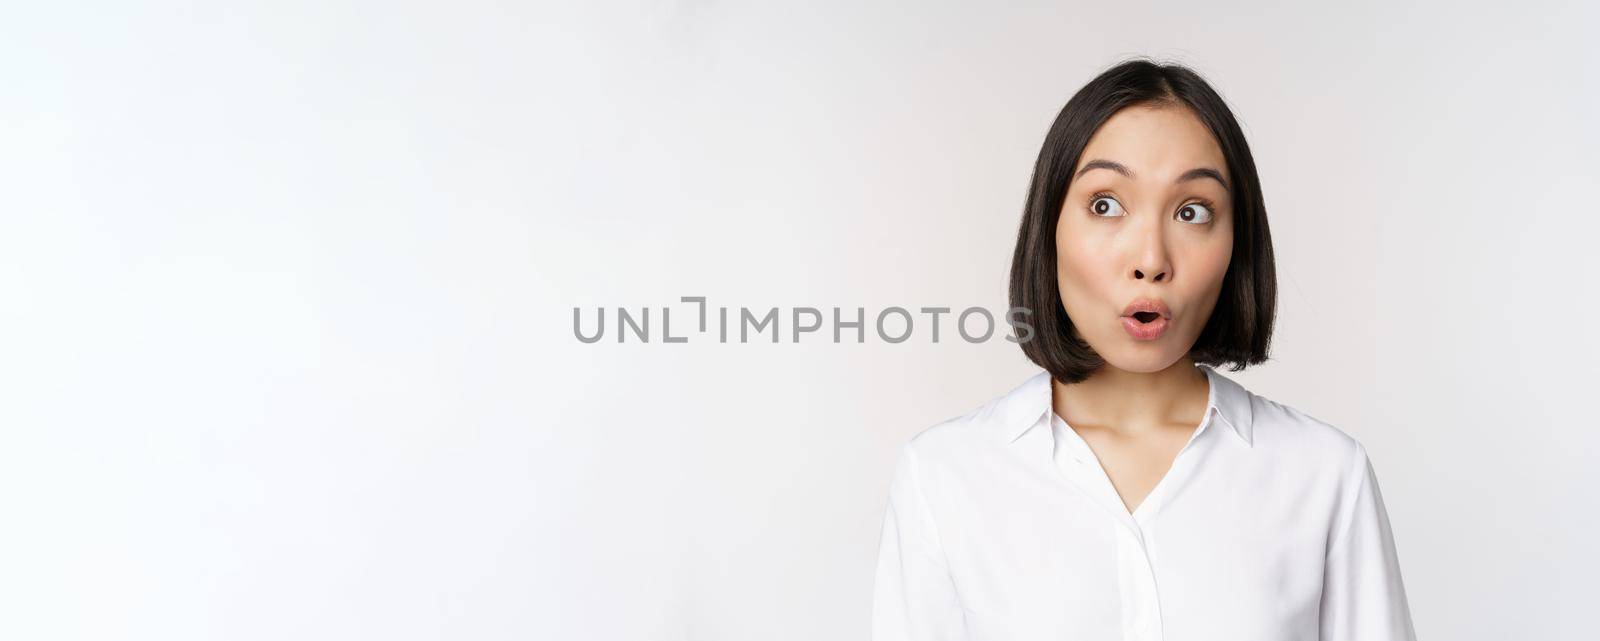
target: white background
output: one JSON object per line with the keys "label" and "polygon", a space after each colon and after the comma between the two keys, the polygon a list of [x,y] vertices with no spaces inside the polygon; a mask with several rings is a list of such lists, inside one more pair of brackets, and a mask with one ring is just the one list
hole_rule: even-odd
{"label": "white background", "polygon": [[1047,127],[1068,97],[1103,68],[1137,53],[1193,65],[1226,97],[1245,126],[1263,181],[1278,258],[1282,313],[1270,364],[1231,375],[1254,391],[1339,426],[1366,444],[1382,482],[1419,634],[1428,639],[1578,639],[1591,632],[1597,567],[1596,270],[1600,80],[1593,5],[1521,2],[1502,8],[1186,3],[1010,6],[912,3],[583,3],[583,8],[502,3],[9,3],[0,18],[0,637],[10,639],[501,639],[798,640],[866,638],[872,570],[894,448],[914,433],[1008,390],[1033,370],[1010,342],[830,343],[822,332],[796,343],[722,344],[703,334],[685,344],[581,343],[572,336],[572,308],[675,307],[674,334],[693,328],[681,296],[707,296],[712,307],[1005,307],[1005,278],[1031,168]]}

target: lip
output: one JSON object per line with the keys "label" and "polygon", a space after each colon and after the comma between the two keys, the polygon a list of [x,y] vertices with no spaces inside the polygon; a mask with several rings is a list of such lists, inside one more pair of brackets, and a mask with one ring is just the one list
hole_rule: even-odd
{"label": "lip", "polygon": [[1171,320],[1171,315],[1170,310],[1161,300],[1152,298],[1141,298],[1133,301],[1123,310],[1121,315],[1124,317],[1130,317],[1134,314],[1140,312],[1156,312],[1164,319]]}
{"label": "lip", "polygon": [[[1159,299],[1147,298],[1140,298],[1129,304],[1123,311],[1121,321],[1124,329],[1134,339],[1144,341],[1152,341],[1161,337],[1170,325],[1171,313],[1168,307]],[[1159,315],[1155,320],[1147,323],[1142,323],[1132,316],[1140,312],[1153,312]]]}
{"label": "lip", "polygon": [[1168,320],[1164,318],[1159,318],[1148,323],[1142,323],[1132,317],[1121,317],[1122,326],[1134,339],[1144,341],[1152,341],[1162,337],[1168,326]]}

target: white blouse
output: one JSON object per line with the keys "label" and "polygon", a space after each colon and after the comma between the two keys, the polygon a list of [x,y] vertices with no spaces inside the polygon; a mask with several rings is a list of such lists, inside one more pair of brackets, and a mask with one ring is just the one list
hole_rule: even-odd
{"label": "white blouse", "polygon": [[1201,366],[1210,382],[1206,416],[1177,455],[1170,469],[1130,515],[1088,444],[1051,409],[1051,377],[1042,370],[1014,390],[962,416],[925,428],[900,448],[881,534],[872,611],[873,641],[977,640],[1280,641],[1303,640],[1382,641],[1415,639],[1390,526],[1373,468],[1361,443],[1327,423],[1248,391],[1210,366]]}

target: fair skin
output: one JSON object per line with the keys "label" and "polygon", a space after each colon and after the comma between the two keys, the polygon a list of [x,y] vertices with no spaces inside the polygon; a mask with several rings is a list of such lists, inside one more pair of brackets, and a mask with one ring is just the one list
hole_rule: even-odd
{"label": "fair skin", "polygon": [[[1186,107],[1145,105],[1122,109],[1098,129],[1079,158],[1056,228],[1059,287],[1063,305],[1080,335],[1107,363],[1082,383],[1067,385],[1054,381],[1054,410],[1090,446],[1129,511],[1133,512],[1171,467],[1172,462],[1205,417],[1210,383],[1187,355],[1215,307],[1232,254],[1234,218],[1225,159],[1211,132]],[[1124,307],[1140,297],[1161,300],[1172,313],[1165,333],[1153,340],[1140,340],[1123,328]]]}

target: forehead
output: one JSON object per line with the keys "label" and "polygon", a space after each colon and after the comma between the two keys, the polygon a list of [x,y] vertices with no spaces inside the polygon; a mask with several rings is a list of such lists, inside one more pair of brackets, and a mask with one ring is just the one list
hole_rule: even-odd
{"label": "forehead", "polygon": [[1151,179],[1166,182],[1194,167],[1211,167],[1227,176],[1226,160],[1212,133],[1188,107],[1167,105],[1140,105],[1122,109],[1105,122],[1091,138],[1074,169],[1074,175],[1088,161],[1096,159],[1110,160],[1127,166],[1141,180]]}

